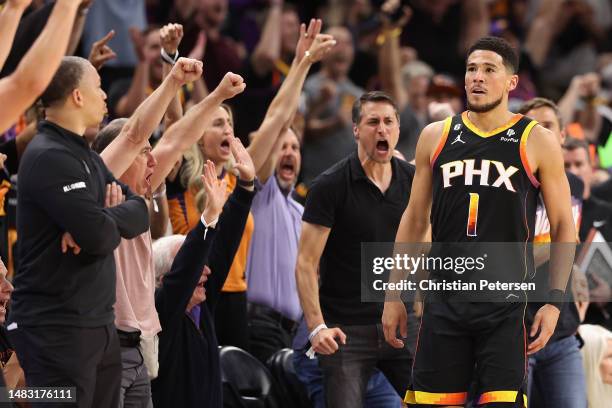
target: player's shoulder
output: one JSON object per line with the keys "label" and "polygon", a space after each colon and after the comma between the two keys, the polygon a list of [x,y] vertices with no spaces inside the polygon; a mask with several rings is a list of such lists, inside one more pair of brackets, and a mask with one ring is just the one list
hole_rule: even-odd
{"label": "player's shoulder", "polygon": [[419,155],[427,155],[430,159],[438,146],[448,135],[449,130],[452,117],[449,116],[444,120],[433,122],[427,125],[422,131],[417,144],[417,163]]}

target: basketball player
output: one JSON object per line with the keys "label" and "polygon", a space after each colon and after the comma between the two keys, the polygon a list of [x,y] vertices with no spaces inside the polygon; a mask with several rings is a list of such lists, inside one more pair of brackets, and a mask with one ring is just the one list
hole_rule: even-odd
{"label": "basketball player", "polygon": [[[432,242],[494,242],[527,243],[532,242],[538,194],[542,193],[549,219],[552,242],[575,242],[576,234],[570,206],[570,193],[559,143],[551,132],[521,114],[513,114],[508,109],[508,95],[517,85],[518,56],[507,42],[499,38],[485,37],[477,41],[468,51],[465,77],[468,111],[429,125],[422,132],[416,151],[416,172],[409,204],[402,218],[396,238],[397,242],[425,242],[431,218]],[[473,403],[479,407],[522,407],[525,403],[526,354],[538,351],[545,345],[555,329],[573,259],[573,246],[564,253],[551,250],[550,300],[537,311],[529,334],[523,323],[527,297],[516,296],[516,301],[477,303],[468,301],[450,302],[445,294],[426,297],[413,369],[412,387],[406,394],[405,402],[416,405],[458,407],[466,405],[469,385],[474,384]],[[382,319],[386,341],[399,348],[403,342],[395,336],[399,324],[401,336],[406,337],[406,311],[402,302],[386,302]],[[502,261],[522,279],[533,267],[533,255],[517,244],[508,244],[508,253]],[[527,347],[527,335],[534,337]],[[391,279],[396,279],[399,272],[395,271]]]}

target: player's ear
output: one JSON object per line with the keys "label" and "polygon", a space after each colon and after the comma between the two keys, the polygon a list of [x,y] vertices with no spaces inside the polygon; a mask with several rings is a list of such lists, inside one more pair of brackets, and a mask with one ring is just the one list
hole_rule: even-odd
{"label": "player's ear", "polygon": [[511,76],[509,82],[509,92],[514,90],[518,85],[519,78],[518,75],[514,74],[512,75]]}
{"label": "player's ear", "polygon": [[356,124],[353,124],[353,130],[355,141],[358,142],[359,140],[359,130]]}

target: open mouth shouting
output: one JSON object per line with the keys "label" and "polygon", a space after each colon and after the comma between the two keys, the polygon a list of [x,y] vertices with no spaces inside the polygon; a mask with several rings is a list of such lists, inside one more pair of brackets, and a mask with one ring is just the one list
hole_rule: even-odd
{"label": "open mouth shouting", "polygon": [[376,152],[377,154],[385,156],[389,154],[390,150],[389,144],[388,141],[383,139],[376,142]]}
{"label": "open mouth shouting", "polygon": [[285,158],[281,160],[278,173],[281,178],[286,181],[293,181],[296,175],[296,164],[293,158]]}
{"label": "open mouth shouting", "polygon": [[220,152],[225,156],[229,156],[231,152],[230,143],[230,139],[228,138],[224,138],[221,143],[220,146]]}

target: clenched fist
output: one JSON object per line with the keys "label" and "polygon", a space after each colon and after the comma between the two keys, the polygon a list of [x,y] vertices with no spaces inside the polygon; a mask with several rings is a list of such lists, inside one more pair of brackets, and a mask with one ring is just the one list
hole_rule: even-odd
{"label": "clenched fist", "polygon": [[175,65],[173,66],[170,74],[172,78],[179,82],[181,86],[194,81],[201,77],[203,70],[203,66],[202,62],[197,60],[185,58],[179,58]]}
{"label": "clenched fist", "polygon": [[167,24],[160,29],[160,33],[161,43],[162,47],[167,54],[171,55],[175,54],[181,41],[183,37],[183,26],[180,24]]}
{"label": "clenched fist", "polygon": [[243,92],[246,87],[244,80],[240,75],[229,72],[225,74],[225,75],[217,87],[213,92],[217,93],[223,100],[229,99]]}

